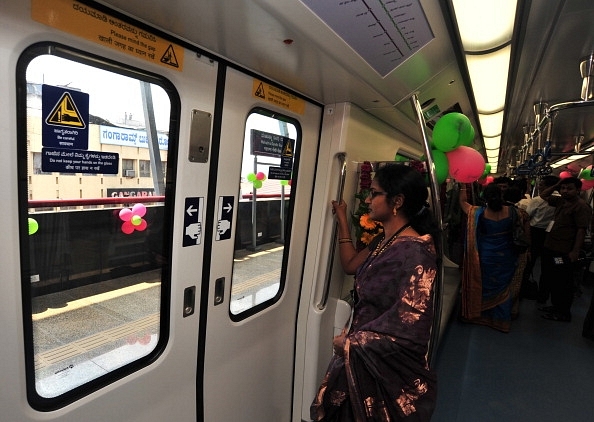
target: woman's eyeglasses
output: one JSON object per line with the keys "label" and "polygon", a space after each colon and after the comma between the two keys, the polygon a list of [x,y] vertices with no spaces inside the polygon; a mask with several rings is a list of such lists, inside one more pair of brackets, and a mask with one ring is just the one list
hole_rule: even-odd
{"label": "woman's eyeglasses", "polygon": [[368,193],[368,196],[372,198],[374,198],[381,195],[387,195],[387,192],[381,191],[377,191],[373,189],[370,189]]}

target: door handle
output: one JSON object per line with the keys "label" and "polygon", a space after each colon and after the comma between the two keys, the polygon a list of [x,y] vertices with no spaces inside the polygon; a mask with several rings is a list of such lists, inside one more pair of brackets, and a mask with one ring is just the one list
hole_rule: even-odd
{"label": "door handle", "polygon": [[225,279],[224,277],[220,277],[222,278],[218,278],[215,282],[214,303],[215,306],[220,304],[223,303],[224,299]]}
{"label": "door handle", "polygon": [[184,290],[183,313],[184,318],[189,316],[193,314],[195,309],[195,293],[196,287],[192,286],[185,289]]}

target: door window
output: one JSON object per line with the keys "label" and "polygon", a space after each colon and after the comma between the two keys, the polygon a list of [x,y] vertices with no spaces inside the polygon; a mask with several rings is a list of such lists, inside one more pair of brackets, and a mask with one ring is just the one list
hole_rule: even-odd
{"label": "door window", "polygon": [[274,302],[281,295],[284,282],[284,259],[288,251],[286,247],[290,225],[288,221],[292,198],[293,168],[296,153],[300,144],[300,129],[297,121],[262,109],[255,109],[247,118],[245,131],[238,214],[231,293],[230,311],[234,319],[241,319]]}

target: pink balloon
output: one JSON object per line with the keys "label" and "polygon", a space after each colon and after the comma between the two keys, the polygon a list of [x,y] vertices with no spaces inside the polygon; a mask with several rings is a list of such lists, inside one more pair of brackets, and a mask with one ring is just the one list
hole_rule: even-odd
{"label": "pink balloon", "polygon": [[128,208],[123,208],[119,213],[119,217],[124,221],[129,221],[131,218],[133,214],[131,210]]}
{"label": "pink balloon", "polygon": [[256,179],[259,180],[264,180],[266,176],[265,175],[263,172],[258,172],[256,175]]}
{"label": "pink balloon", "polygon": [[132,223],[128,220],[123,223],[121,227],[121,231],[126,234],[130,234],[135,231],[133,230],[135,229]]}
{"label": "pink balloon", "polygon": [[563,172],[560,172],[559,176],[561,179],[571,177],[573,176],[571,172],[565,171],[561,171]]}
{"label": "pink balloon", "polygon": [[594,180],[590,180],[582,179],[581,178],[582,184],[581,190],[584,191],[594,188]]}
{"label": "pink balloon", "polygon": [[483,157],[479,152],[472,148],[467,146],[460,146],[455,149],[446,153],[449,164],[449,175],[458,181],[458,182],[469,183],[476,181],[483,175],[485,167],[485,161]]}
{"label": "pink balloon", "polygon": [[132,207],[132,213],[141,217],[143,217],[146,213],[146,208],[144,204],[138,203]]}

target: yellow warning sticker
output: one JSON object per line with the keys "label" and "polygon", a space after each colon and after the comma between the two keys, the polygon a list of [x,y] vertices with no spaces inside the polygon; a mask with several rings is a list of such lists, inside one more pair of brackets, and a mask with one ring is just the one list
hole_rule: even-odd
{"label": "yellow warning sticker", "polygon": [[96,9],[73,0],[32,0],[32,10],[31,15],[34,20],[44,24],[127,54],[180,71],[183,71],[184,49],[180,46],[170,42],[124,21],[115,18]]}
{"label": "yellow warning sticker", "polygon": [[71,96],[68,92],[65,92],[55,106],[46,119],[46,123],[54,125],[67,126],[72,127],[85,128],[85,124]]}
{"label": "yellow warning sticker", "polygon": [[252,92],[254,97],[264,100],[276,106],[281,107],[299,114],[303,114],[305,109],[305,101],[292,94],[277,87],[266,83],[257,79],[253,79],[253,88]]}

